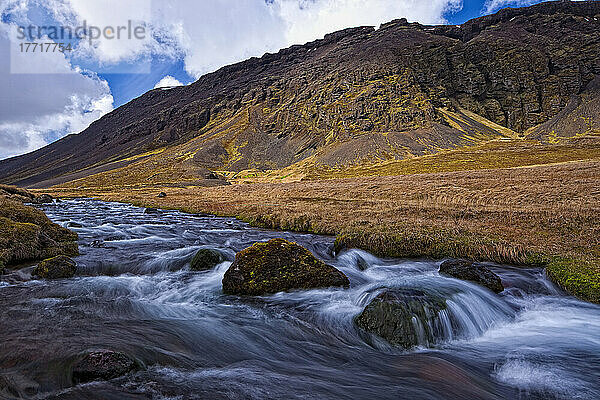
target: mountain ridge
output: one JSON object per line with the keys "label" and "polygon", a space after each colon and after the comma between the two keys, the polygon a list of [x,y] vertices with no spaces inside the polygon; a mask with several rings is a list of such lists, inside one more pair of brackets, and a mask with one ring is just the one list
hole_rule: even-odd
{"label": "mountain ridge", "polygon": [[[600,72],[600,2],[550,2],[519,9],[505,9],[493,15],[477,18],[459,26],[427,26],[400,19],[375,27],[350,28],[330,34],[321,39],[221,68],[186,87],[152,90],[97,120],[80,134],[70,135],[34,153],[0,161],[0,182],[43,187],[118,168],[140,182],[191,181],[205,178],[207,169],[237,172],[248,169],[267,170],[284,168],[299,162],[336,166],[419,156],[499,138],[530,135],[546,143],[600,129],[597,113],[588,103],[595,102]],[[569,108],[565,118],[582,118],[583,124],[564,124],[560,114]]]}

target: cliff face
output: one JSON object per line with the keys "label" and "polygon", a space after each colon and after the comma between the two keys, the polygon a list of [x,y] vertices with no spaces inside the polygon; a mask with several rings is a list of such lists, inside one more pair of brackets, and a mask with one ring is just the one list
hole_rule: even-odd
{"label": "cliff face", "polygon": [[[154,179],[164,173],[191,180],[204,168],[235,171],[247,169],[275,169],[303,162],[331,165],[345,165],[377,160],[402,158],[470,144],[500,136],[523,134],[530,129],[558,118],[568,105],[595,88],[593,81],[600,73],[600,2],[551,2],[523,9],[510,9],[457,26],[424,26],[399,20],[380,26],[349,29],[328,35],[323,39],[223,68],[186,87],[151,91],[100,119],[79,135],[72,135],[33,153],[0,162],[0,181],[25,185],[44,185],[77,178],[119,166],[138,179]],[[571,136],[582,133],[579,126],[572,124],[552,135]],[[546,140],[551,136],[545,130],[537,132],[537,137]],[[161,156],[149,154],[134,161],[130,157],[150,151]]]}

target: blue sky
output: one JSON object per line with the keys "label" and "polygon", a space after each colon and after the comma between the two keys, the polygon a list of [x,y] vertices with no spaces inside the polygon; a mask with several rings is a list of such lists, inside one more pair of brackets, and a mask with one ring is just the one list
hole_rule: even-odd
{"label": "blue sky", "polygon": [[[393,19],[405,17],[410,20],[428,24],[452,23],[458,24],[507,6],[522,6],[541,2],[533,0],[361,0],[127,0],[0,0],[0,70],[0,159],[35,150],[67,134],[79,132],[106,113],[155,87],[189,84],[202,75],[225,65],[286,47],[323,37],[328,32],[359,25],[378,25]],[[19,50],[18,27],[39,26],[77,27],[85,22],[88,36],[92,34],[92,26],[104,29],[127,25],[128,21],[143,27],[146,34],[141,40],[109,40],[102,37],[93,40],[89,37],[71,41],[75,50],[69,52],[53,52],[33,55]],[[42,41],[59,42],[58,38],[44,37]],[[128,73],[133,70],[144,73]]]}

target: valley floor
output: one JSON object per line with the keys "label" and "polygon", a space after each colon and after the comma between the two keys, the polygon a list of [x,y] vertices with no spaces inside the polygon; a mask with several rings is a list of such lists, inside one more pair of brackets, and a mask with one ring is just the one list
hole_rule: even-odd
{"label": "valley floor", "polygon": [[[237,217],[260,227],[337,235],[337,247],[361,247],[380,256],[415,258],[420,257],[442,258],[461,257],[519,265],[544,265],[552,279],[572,294],[592,302],[600,302],[600,160],[592,159],[528,167],[428,173],[399,176],[380,176],[294,182],[290,183],[259,183],[212,187],[134,187],[120,189],[96,187],[53,188],[49,193],[61,197],[85,196],[146,206]],[[161,190],[168,195],[164,198],[156,197]]]}

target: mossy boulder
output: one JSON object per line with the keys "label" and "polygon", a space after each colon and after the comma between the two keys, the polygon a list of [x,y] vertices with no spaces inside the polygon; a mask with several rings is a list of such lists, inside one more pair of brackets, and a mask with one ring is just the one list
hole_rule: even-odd
{"label": "mossy boulder", "polygon": [[378,336],[384,339],[392,345],[408,349],[412,348],[418,345],[428,345],[433,343],[443,335],[443,330],[439,322],[438,316],[439,312],[446,309],[446,301],[441,297],[429,294],[419,289],[391,289],[385,291],[372,300],[363,311],[355,319],[355,324],[364,331]]}
{"label": "mossy boulder", "polygon": [[194,256],[190,264],[190,269],[197,271],[203,271],[213,269],[217,265],[226,260],[225,259],[221,252],[213,249],[200,249]]}
{"label": "mossy boulder", "polygon": [[61,279],[73,277],[77,269],[75,261],[65,256],[58,256],[53,258],[47,259],[39,263],[37,267],[33,270],[32,275],[39,278],[46,279]]}
{"label": "mossy boulder", "polygon": [[16,264],[29,261],[40,260],[61,255],[78,256],[77,234],[50,221],[42,211],[24,204],[18,201],[0,197],[0,260],[7,265]]}
{"label": "mossy boulder", "polygon": [[124,353],[107,350],[89,352],[75,362],[72,368],[73,380],[76,383],[83,383],[101,380],[108,380],[116,378],[138,370],[142,369],[142,364],[133,358]]}
{"label": "mossy boulder", "polygon": [[297,289],[307,289],[327,287],[349,287],[349,280],[342,272],[316,258],[310,251],[295,243],[282,239],[273,239],[265,243],[257,243],[237,254],[234,262],[225,274],[223,281],[223,289],[225,293],[237,295],[261,295]]}
{"label": "mossy boulder", "polygon": [[486,267],[482,265],[465,260],[447,260],[442,263],[439,270],[440,274],[450,276],[458,279],[472,282],[487,288],[495,293],[501,293],[504,289],[500,277]]}

